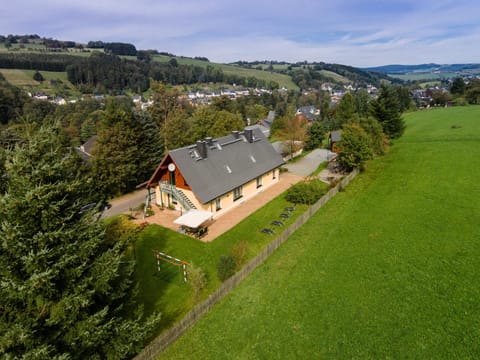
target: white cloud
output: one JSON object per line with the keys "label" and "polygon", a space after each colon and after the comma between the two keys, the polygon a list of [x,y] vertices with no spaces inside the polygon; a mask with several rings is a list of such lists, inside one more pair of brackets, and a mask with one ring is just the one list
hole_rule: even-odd
{"label": "white cloud", "polygon": [[224,61],[269,59],[293,61],[325,61],[361,66],[391,63],[456,62],[478,61],[479,52],[473,44],[478,43],[480,31],[478,24],[480,8],[474,0],[423,0],[399,0],[391,1],[365,0],[361,2],[354,0],[321,1],[305,0],[279,0],[275,2],[262,0],[248,0],[233,2],[214,0],[195,1],[191,0],[135,0],[82,0],[45,0],[41,2],[18,0],[3,3],[0,22],[5,33],[36,33],[42,36],[86,42],[90,40],[120,41],[133,42],[140,48],[151,48],[189,56],[206,56],[213,60]]}

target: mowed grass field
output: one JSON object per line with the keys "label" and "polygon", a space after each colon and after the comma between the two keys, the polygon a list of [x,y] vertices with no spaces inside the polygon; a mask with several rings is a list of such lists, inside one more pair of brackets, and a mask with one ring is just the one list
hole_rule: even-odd
{"label": "mowed grass field", "polygon": [[403,137],[394,144],[387,155],[368,164],[367,169],[324,207],[265,263],[162,355],[162,359],[215,359],[372,358],[428,358],[463,359],[480,357],[480,169],[480,107],[463,107],[416,112],[406,115],[407,129]]}

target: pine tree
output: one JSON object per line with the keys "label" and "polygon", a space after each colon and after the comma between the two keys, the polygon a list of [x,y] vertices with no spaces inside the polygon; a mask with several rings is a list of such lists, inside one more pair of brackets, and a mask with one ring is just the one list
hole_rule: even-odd
{"label": "pine tree", "polygon": [[139,168],[138,163],[140,155],[138,147],[139,136],[137,124],[132,109],[130,105],[117,102],[110,98],[106,105],[106,109],[98,127],[96,142],[92,152],[92,164],[97,184],[105,194],[112,195],[117,195],[134,189],[139,183]]}
{"label": "pine tree", "polygon": [[[42,126],[34,135],[17,145],[15,149],[6,151],[5,169],[7,176],[4,192],[0,194],[0,358],[63,359],[97,359],[104,358],[119,359],[134,354],[157,320],[153,317],[144,324],[140,323],[140,314],[131,303],[134,263],[125,261],[125,242],[109,243],[105,242],[104,227],[91,212],[80,212],[82,206],[101,197],[93,189],[95,185],[83,172],[80,160],[74,152],[59,142],[56,128]],[[126,309],[135,316],[126,318]]]}
{"label": "pine tree", "polygon": [[398,97],[395,89],[390,86],[382,85],[378,98],[371,103],[371,110],[372,114],[379,122],[382,126],[384,134],[391,138],[398,138],[403,134],[405,127],[404,121],[402,117]]}
{"label": "pine tree", "polygon": [[339,103],[335,108],[335,117],[339,125],[343,125],[343,124],[354,120],[358,118],[358,114],[356,112],[355,100],[351,93],[346,93],[342,98]]}
{"label": "pine tree", "polygon": [[159,133],[159,129],[157,125],[147,113],[143,112],[135,113],[136,122],[138,127],[138,132],[139,136],[138,141],[139,154],[138,156],[139,172],[138,171],[140,183],[143,180],[147,180],[152,174],[162,159],[163,155],[163,147]]}

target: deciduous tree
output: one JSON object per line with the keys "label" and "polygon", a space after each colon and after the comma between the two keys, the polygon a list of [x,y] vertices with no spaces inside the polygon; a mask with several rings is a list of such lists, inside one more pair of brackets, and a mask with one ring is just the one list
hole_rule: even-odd
{"label": "deciduous tree", "polygon": [[365,162],[373,157],[373,151],[371,147],[371,139],[365,130],[357,123],[347,123],[342,128],[342,139],[337,145],[339,149],[338,162],[342,168],[349,171],[355,168],[364,166]]}
{"label": "deciduous tree", "polygon": [[464,94],[466,85],[462,77],[456,77],[453,81],[450,87],[450,92],[453,94],[458,95],[462,95]]}

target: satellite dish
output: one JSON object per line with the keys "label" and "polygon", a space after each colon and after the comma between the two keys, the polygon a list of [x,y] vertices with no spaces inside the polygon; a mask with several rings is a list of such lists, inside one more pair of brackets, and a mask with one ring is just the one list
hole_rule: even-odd
{"label": "satellite dish", "polygon": [[168,166],[168,170],[171,172],[174,172],[176,168],[176,167],[174,163],[170,163]]}

